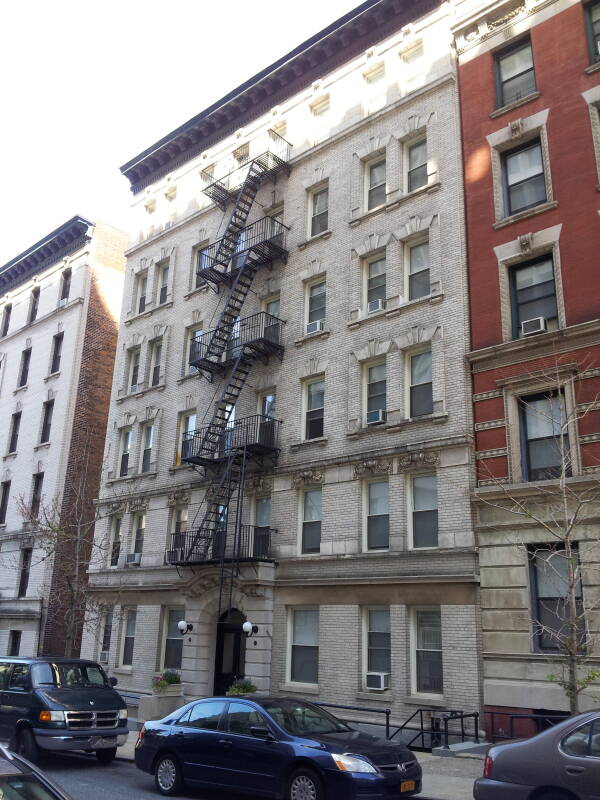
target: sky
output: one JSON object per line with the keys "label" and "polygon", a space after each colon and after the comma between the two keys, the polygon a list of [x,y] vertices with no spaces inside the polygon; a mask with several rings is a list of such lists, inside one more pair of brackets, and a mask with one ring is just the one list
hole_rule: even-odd
{"label": "sky", "polygon": [[303,0],[299,4],[275,0],[94,0],[24,0],[4,4],[1,14],[0,73],[3,77],[0,99],[3,123],[0,129],[0,266],[7,262],[76,214],[127,228],[127,212],[131,196],[128,181],[120,174],[119,167],[232,89],[359,4],[362,0]]}

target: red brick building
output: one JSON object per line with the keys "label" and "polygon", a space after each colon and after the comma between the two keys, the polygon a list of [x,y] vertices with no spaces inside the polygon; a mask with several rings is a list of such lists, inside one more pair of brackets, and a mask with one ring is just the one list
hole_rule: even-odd
{"label": "red brick building", "polygon": [[[472,369],[477,479],[474,502],[480,551],[485,705],[488,710],[548,713],[570,708],[564,690],[547,676],[560,664],[560,620],[566,602],[559,574],[565,561],[559,535],[554,535],[548,523],[562,491],[576,495],[600,486],[600,165],[600,4],[563,0],[528,0],[484,5],[469,1],[456,5],[459,18],[454,30],[458,58],[462,124],[471,323],[471,351],[468,357]],[[597,508],[584,514],[575,534],[579,562],[586,567],[577,588],[577,602],[590,611],[585,619],[588,633],[595,634],[600,580],[592,544],[598,540]],[[508,717],[500,716],[493,725],[508,732]]]}

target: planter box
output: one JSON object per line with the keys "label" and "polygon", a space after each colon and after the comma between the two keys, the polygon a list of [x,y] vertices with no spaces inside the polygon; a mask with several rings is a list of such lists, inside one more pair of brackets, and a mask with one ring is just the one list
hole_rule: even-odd
{"label": "planter box", "polygon": [[162,719],[180,706],[184,705],[183,690],[183,684],[176,684],[170,686],[163,692],[140,697],[137,717],[139,722]]}
{"label": "planter box", "polygon": [[183,684],[169,684],[163,690],[153,689],[153,695],[158,696],[164,696],[179,697],[183,696]]}

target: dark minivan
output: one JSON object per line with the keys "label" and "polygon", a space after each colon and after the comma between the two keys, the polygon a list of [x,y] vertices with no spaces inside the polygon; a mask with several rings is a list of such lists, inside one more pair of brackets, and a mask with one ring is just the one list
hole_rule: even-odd
{"label": "dark minivan", "polygon": [[108,764],[114,759],[118,747],[125,743],[128,733],[126,704],[114,688],[117,679],[109,678],[97,663],[85,659],[38,657],[34,658],[0,658],[0,739],[9,740],[16,751],[31,761],[37,760],[43,751],[78,751],[95,752],[99,762]]}

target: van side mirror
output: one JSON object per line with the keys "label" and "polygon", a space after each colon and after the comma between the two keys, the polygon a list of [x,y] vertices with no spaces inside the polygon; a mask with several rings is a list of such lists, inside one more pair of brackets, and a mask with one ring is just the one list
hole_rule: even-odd
{"label": "van side mirror", "polygon": [[116,677],[112,676],[110,677],[109,678],[109,682],[112,687],[116,686],[118,683],[118,681]]}
{"label": "van side mirror", "polygon": [[251,726],[250,731],[252,736],[257,738],[264,739],[268,741],[274,741],[275,738],[271,732],[267,727],[257,726]]}

